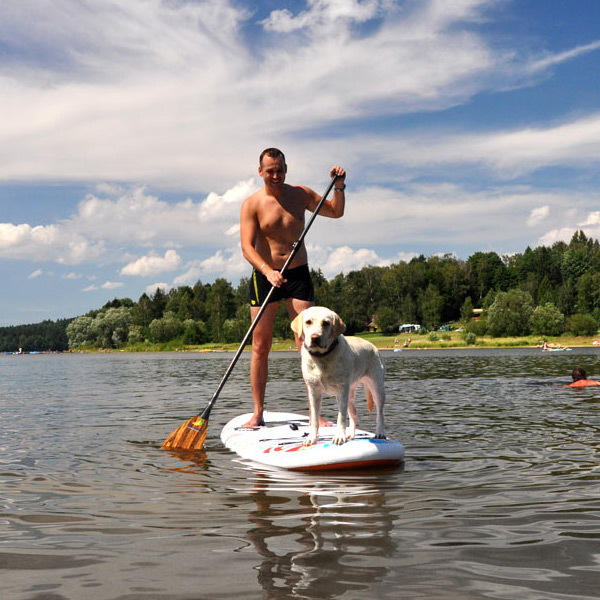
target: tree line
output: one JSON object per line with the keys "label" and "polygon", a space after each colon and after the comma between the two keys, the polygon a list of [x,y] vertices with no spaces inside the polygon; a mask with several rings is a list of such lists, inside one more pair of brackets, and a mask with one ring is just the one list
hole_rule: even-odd
{"label": "tree line", "polygon": [[63,319],[55,321],[47,320],[40,323],[5,327],[0,327],[0,352],[14,352],[20,349],[27,352],[39,350],[61,352],[69,349],[69,343],[67,333],[67,327],[74,319]]}
{"label": "tree line", "polygon": [[[327,280],[320,270],[311,270],[317,303],[331,308],[342,316],[349,334],[365,331],[374,318],[380,331],[392,334],[402,322],[422,324],[423,331],[434,330],[444,323],[462,321],[471,340],[481,335],[558,335],[566,331],[579,335],[595,335],[600,323],[600,244],[579,230],[568,243],[558,241],[551,246],[529,247],[522,253],[502,257],[494,252],[476,252],[465,261],[452,255],[420,257],[384,267],[368,266]],[[166,292],[159,288],[152,294],[143,293],[136,303],[128,298],[112,300],[99,309],[74,319],[56,322],[54,331],[48,321],[41,324],[0,329],[0,349],[55,349],[95,347],[110,348],[175,342],[184,345],[211,343],[239,342],[250,326],[248,295],[249,279],[243,278],[237,287],[221,278],[212,283],[177,287]],[[283,340],[291,337],[287,312],[282,304],[275,323],[274,336]],[[483,308],[483,317],[475,322],[470,320],[474,308]],[[40,330],[47,336],[35,338],[32,333]]]}

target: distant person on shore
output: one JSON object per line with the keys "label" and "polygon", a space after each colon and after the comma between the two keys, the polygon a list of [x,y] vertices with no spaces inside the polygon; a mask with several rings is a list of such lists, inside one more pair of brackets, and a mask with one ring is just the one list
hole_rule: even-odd
{"label": "distant person on shore", "polygon": [[596,386],[600,386],[600,381],[592,380],[587,379],[587,375],[585,370],[580,367],[575,367],[572,372],[573,383],[565,386],[566,387],[581,387]]}

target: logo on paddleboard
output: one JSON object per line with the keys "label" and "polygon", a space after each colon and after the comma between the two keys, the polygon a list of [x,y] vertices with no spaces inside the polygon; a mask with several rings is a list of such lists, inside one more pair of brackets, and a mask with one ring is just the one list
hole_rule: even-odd
{"label": "logo on paddleboard", "polygon": [[267,454],[274,452],[293,452],[305,450],[309,448],[301,444],[294,446],[288,447],[284,447],[281,445],[266,448],[263,452]]}

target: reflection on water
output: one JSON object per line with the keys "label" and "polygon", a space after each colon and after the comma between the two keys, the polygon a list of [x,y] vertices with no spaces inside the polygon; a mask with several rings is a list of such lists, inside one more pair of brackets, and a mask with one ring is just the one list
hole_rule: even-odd
{"label": "reflection on water", "polygon": [[[147,599],[182,600],[217,597],[280,600],[290,598],[565,599],[596,598],[600,557],[598,509],[600,398],[599,388],[564,389],[574,364],[581,364],[591,376],[600,376],[597,350],[547,354],[531,350],[385,352],[388,430],[406,445],[405,468],[391,471],[310,475],[267,470],[236,459],[219,441],[220,427],[232,416],[251,409],[247,354],[240,360],[212,413],[206,450],[190,455],[164,452],[159,448],[166,434],[205,406],[233,355],[176,355],[0,356],[0,562],[3,596],[12,600]],[[282,353],[272,357],[269,407],[297,412],[307,410],[297,354]],[[356,401],[361,425],[372,430],[374,423],[359,396]],[[333,416],[333,401],[324,402],[325,417]]]}
{"label": "reflection on water", "polygon": [[[396,546],[390,535],[393,528],[393,519],[385,504],[386,477],[377,479],[367,476],[363,478],[333,477],[318,481],[307,479],[304,483],[298,475],[284,481],[279,474],[259,473],[255,476],[253,490],[248,490],[256,504],[256,509],[248,514],[251,525],[246,536],[255,550],[263,559],[258,569],[258,580],[267,598],[304,597],[328,599],[340,597],[347,592],[367,591],[377,582],[382,582],[390,568],[377,561],[377,557],[392,558]],[[363,560],[364,555],[371,558],[368,562]]]}

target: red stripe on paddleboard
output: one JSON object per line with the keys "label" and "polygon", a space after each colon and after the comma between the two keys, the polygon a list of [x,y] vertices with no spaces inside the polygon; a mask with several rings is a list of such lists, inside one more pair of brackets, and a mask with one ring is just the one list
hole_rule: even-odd
{"label": "red stripe on paddleboard", "polygon": [[289,470],[296,471],[311,471],[338,470],[361,469],[366,468],[398,466],[403,460],[397,459],[387,459],[385,460],[369,460],[346,462],[325,464],[321,464],[312,466],[296,467],[285,467]]}

